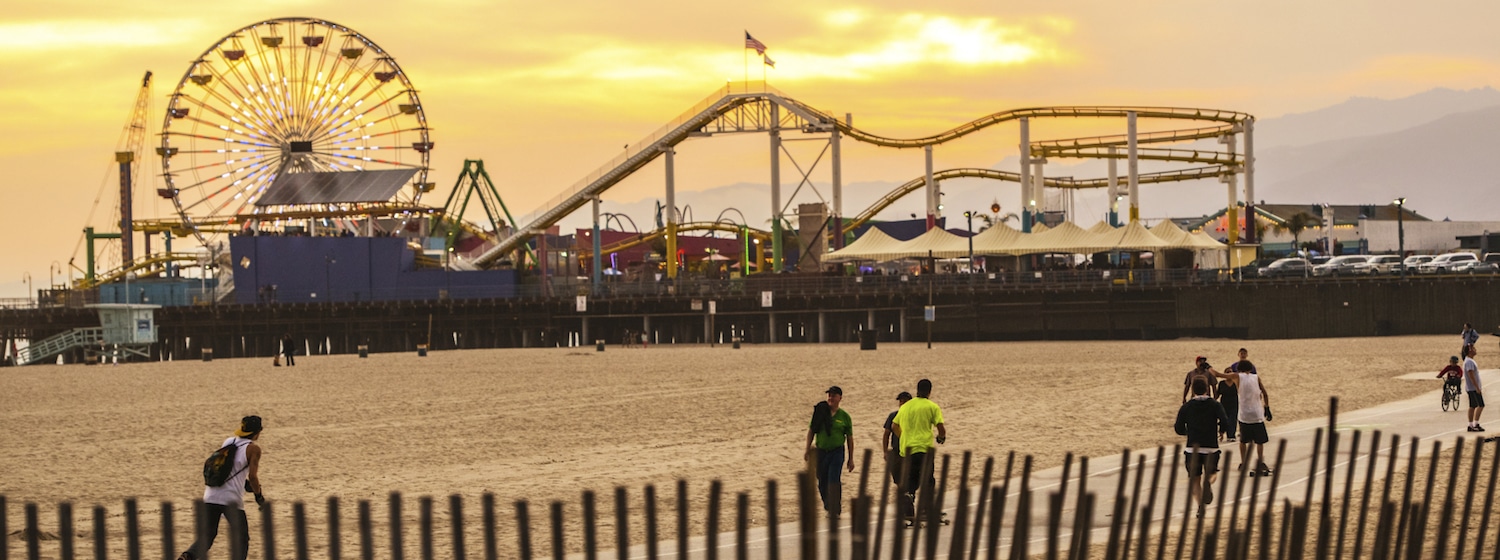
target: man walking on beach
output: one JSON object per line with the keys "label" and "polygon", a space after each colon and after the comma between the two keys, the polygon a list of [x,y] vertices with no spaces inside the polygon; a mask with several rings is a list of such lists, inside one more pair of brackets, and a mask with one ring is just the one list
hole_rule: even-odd
{"label": "man walking on beach", "polygon": [[804,456],[805,461],[816,459],[815,472],[825,509],[831,518],[837,518],[841,512],[841,470],[845,465],[847,456],[847,469],[852,473],[854,469],[854,449],[852,441],[852,420],[849,414],[840,407],[843,395],[841,387],[833,386],[826,391],[827,415],[826,419],[816,410],[809,428]]}
{"label": "man walking on beach", "polygon": [[1474,345],[1466,345],[1464,349],[1466,358],[1463,365],[1465,385],[1469,401],[1468,419],[1470,423],[1466,431],[1473,432],[1485,432],[1484,428],[1478,423],[1485,405],[1482,392],[1482,385],[1479,377],[1477,364],[1474,358],[1476,351]]}
{"label": "man walking on beach", "polygon": [[915,500],[923,483],[930,487],[935,484],[935,478],[929,470],[925,480],[922,473],[931,467],[931,456],[936,444],[943,444],[946,439],[946,432],[941,408],[929,399],[933,385],[927,378],[918,381],[916,397],[901,406],[893,420],[894,435],[899,439],[899,450],[905,459],[906,479],[901,489],[906,495],[906,499],[901,502],[905,507],[903,515],[915,520],[921,512],[917,512]]}
{"label": "man walking on beach", "polygon": [[[1464,328],[1461,334],[1463,348],[1468,348],[1477,345],[1480,336],[1470,323],[1465,323]],[[1461,355],[1465,355],[1466,350],[1461,350]]]}
{"label": "man walking on beach", "polygon": [[1212,486],[1218,472],[1221,455],[1218,446],[1218,435],[1222,427],[1228,425],[1230,421],[1223,407],[1209,396],[1209,380],[1200,377],[1194,379],[1190,388],[1195,396],[1180,407],[1174,426],[1176,433],[1187,437],[1185,449],[1185,462],[1189,478],[1189,500],[1199,497],[1198,516],[1202,516],[1206,506],[1213,502]]}
{"label": "man walking on beach", "polygon": [[244,493],[248,489],[252,492],[257,504],[263,506],[265,501],[261,484],[258,477],[258,466],[262,455],[261,448],[255,443],[262,431],[262,419],[258,416],[245,416],[234,436],[223,441],[222,447],[233,445],[239,448],[236,452],[230,476],[221,486],[205,487],[203,500],[205,529],[201,532],[207,540],[195,542],[179,556],[177,560],[194,560],[204,558],[216,539],[221,517],[228,521],[232,560],[247,560],[249,540],[247,517],[244,510]]}
{"label": "man walking on beach", "polygon": [[295,342],[290,333],[285,333],[280,342],[280,352],[285,357],[286,365],[290,367],[295,365],[294,361],[295,349]]}
{"label": "man walking on beach", "polygon": [[1226,372],[1217,376],[1226,379],[1234,379],[1238,390],[1238,421],[1241,461],[1240,470],[1247,470],[1250,459],[1250,451],[1254,450],[1256,457],[1256,474],[1269,474],[1269,468],[1265,466],[1263,447],[1269,440],[1265,424],[1272,416],[1269,405],[1269,395],[1258,374],[1257,368],[1247,359],[1248,351],[1243,347],[1239,351],[1240,360],[1230,366]]}
{"label": "man walking on beach", "polygon": [[884,431],[882,441],[882,447],[887,469],[893,483],[899,487],[901,485],[900,472],[901,464],[900,439],[895,430],[894,421],[900,407],[913,398],[909,392],[903,391],[897,395],[898,410],[892,412],[884,422]]}

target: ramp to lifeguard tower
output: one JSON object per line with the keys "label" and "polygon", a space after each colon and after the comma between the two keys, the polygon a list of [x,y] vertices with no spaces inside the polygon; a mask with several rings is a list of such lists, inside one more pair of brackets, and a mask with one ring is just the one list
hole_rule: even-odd
{"label": "ramp to lifeguard tower", "polygon": [[104,342],[104,327],[87,327],[73,329],[31,344],[19,353],[17,364],[23,366],[41,362],[76,348],[89,347],[98,347]]}

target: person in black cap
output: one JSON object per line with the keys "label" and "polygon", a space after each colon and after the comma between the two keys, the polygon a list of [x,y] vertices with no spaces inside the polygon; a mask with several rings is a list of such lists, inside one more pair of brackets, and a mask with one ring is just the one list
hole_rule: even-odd
{"label": "person in black cap", "polygon": [[841,471],[848,457],[848,472],[854,471],[852,433],[852,418],[840,406],[843,395],[842,389],[836,385],[826,391],[827,399],[815,406],[806,441],[804,460],[813,463],[818,482],[819,492],[823,500],[824,506],[830,517],[837,517],[841,512]]}
{"label": "person in black cap", "polygon": [[888,471],[893,483],[899,486],[901,482],[900,478],[901,456],[899,448],[900,439],[893,429],[893,424],[895,417],[899,411],[900,406],[911,400],[912,396],[909,392],[903,391],[896,396],[899,410],[891,412],[884,423],[884,432],[882,440],[882,447]]}
{"label": "person in black cap", "polygon": [[240,448],[236,455],[231,476],[222,486],[205,487],[203,500],[204,512],[208,520],[204,534],[207,540],[195,542],[179,556],[177,560],[193,560],[204,558],[216,539],[221,516],[229,522],[232,560],[246,560],[248,553],[249,538],[247,517],[244,511],[244,494],[247,489],[252,492],[258,505],[264,506],[265,500],[258,476],[258,468],[261,456],[261,449],[256,443],[263,429],[261,416],[244,416],[238,430],[222,443],[221,447],[234,445]]}

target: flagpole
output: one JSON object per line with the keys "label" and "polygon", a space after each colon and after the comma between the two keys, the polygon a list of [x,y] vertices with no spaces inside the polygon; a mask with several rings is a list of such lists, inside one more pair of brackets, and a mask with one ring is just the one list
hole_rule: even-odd
{"label": "flagpole", "polygon": [[742,69],[743,67],[744,76],[743,80],[747,87],[748,92],[748,47],[742,49],[743,58],[743,62]]}

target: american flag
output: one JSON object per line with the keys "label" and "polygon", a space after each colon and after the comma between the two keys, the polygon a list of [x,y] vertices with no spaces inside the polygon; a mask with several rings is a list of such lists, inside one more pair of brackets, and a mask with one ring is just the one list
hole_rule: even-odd
{"label": "american flag", "polygon": [[754,38],[746,30],[745,35],[745,48],[755,49],[758,54],[764,55],[767,48],[765,44]]}
{"label": "american flag", "polygon": [[767,55],[762,54],[764,64],[773,68],[775,67],[776,62]]}

